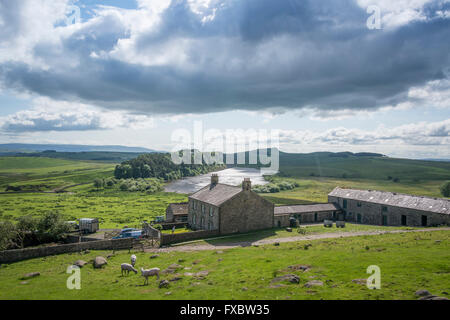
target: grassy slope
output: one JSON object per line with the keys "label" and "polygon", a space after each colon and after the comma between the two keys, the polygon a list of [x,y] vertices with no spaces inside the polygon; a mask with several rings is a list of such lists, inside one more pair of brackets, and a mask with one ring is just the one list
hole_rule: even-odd
{"label": "grassy slope", "polygon": [[12,157],[0,157],[0,189],[4,189],[8,185],[18,185],[22,186],[33,185],[42,185],[41,190],[50,190],[54,188],[75,184],[92,182],[95,178],[111,177],[114,169],[114,165],[97,162],[74,161],[58,159],[42,158],[30,158],[24,157],[20,158]]}
{"label": "grassy slope", "polygon": [[281,180],[296,181],[301,187],[290,190],[272,194],[262,194],[262,196],[278,205],[301,204],[311,202],[328,202],[327,195],[337,186],[348,188],[366,189],[387,191],[434,197],[442,197],[439,190],[442,181],[403,182],[395,183],[391,181],[373,180],[357,180],[345,179],[323,178],[313,178],[309,177],[304,179],[298,178],[281,178],[277,177],[274,181]]}
{"label": "grassy slope", "polygon": [[375,232],[380,231],[411,230],[417,230],[422,228],[416,227],[386,226],[364,225],[358,224],[346,223],[346,228],[336,228],[335,225],[331,228],[326,228],[321,224],[301,225],[305,233],[300,235],[295,229],[291,232],[287,232],[285,228],[277,228],[238,235],[227,236],[210,239],[195,241],[191,242],[191,244],[200,245],[207,243],[217,245],[227,245],[240,242],[255,242],[261,240],[280,239],[290,237],[299,237],[331,233],[349,233],[371,231]]}
{"label": "grassy slope", "polygon": [[450,162],[442,162],[376,157],[360,157],[350,156],[346,158],[335,157],[330,153],[324,153],[302,154],[294,154],[280,153],[280,172],[284,175],[294,177],[309,177],[312,173],[316,176],[340,178],[345,174],[347,178],[356,179],[386,180],[388,176],[402,180],[412,181],[445,180],[450,180]]}
{"label": "grassy slope", "polygon": [[132,226],[140,226],[143,220],[150,220],[154,217],[164,215],[168,204],[172,202],[181,202],[186,200],[186,196],[178,194],[159,193],[149,195],[142,193],[116,192],[85,192],[77,194],[33,194],[11,195],[0,195],[0,220],[14,220],[23,215],[31,215],[38,216],[48,212],[58,212],[64,215],[67,220],[73,220],[81,218],[100,218],[101,228],[120,228],[125,225]]}
{"label": "grassy slope", "polygon": [[[192,269],[179,271],[182,279],[171,283],[169,289],[158,289],[158,282],[153,278],[148,286],[142,286],[143,278],[134,274],[122,277],[120,273],[120,264],[129,261],[130,254],[126,251],[110,258],[106,269],[94,270],[90,264],[82,269],[82,289],[71,291],[66,288],[66,268],[77,259],[89,260],[98,255],[106,256],[110,252],[92,252],[88,254],[69,254],[25,261],[3,266],[0,270],[0,299],[224,299],[416,299],[414,292],[419,289],[426,289],[435,294],[449,298],[448,289],[450,285],[450,231],[437,231],[421,233],[396,234],[310,241],[312,245],[308,250],[303,249],[306,242],[284,243],[277,247],[272,245],[225,250],[222,254],[213,251],[160,253],[157,259],[149,260],[150,253],[137,252],[138,262],[137,266],[165,268],[175,262]],[[381,269],[381,290],[369,290],[363,285],[352,283],[353,279],[367,278],[366,267],[377,264]],[[289,284],[276,288],[269,287],[273,277],[293,272],[301,277],[300,284]],[[299,264],[312,265],[311,271],[305,272],[287,270],[289,266]],[[42,275],[23,284],[20,278],[25,273],[40,271]],[[184,275],[185,272],[197,272],[206,270],[210,272],[206,278],[200,279]],[[305,283],[313,279],[325,282],[323,287],[305,288]],[[176,275],[164,275],[161,279],[171,279]]]}

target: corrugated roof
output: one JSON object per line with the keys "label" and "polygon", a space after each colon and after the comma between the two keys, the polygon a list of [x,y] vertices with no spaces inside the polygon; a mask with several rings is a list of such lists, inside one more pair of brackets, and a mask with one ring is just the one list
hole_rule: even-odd
{"label": "corrugated roof", "polygon": [[242,188],[224,184],[212,184],[207,186],[190,196],[189,198],[213,205],[215,206],[219,206],[229,199],[242,192]]}
{"label": "corrugated roof", "polygon": [[450,214],[450,200],[439,198],[435,198],[425,197],[403,194],[379,191],[371,190],[364,190],[348,189],[336,188],[328,195],[331,196],[356,200],[381,204],[386,205],[406,208],[438,213],[445,214]]}
{"label": "corrugated roof", "polygon": [[332,203],[326,203],[324,204],[305,205],[301,205],[285,206],[275,207],[275,215],[295,214],[306,213],[318,212],[329,211],[333,211],[340,210],[340,209],[336,204]]}
{"label": "corrugated roof", "polygon": [[169,206],[171,209],[173,214],[176,215],[187,215],[188,213],[188,203],[171,203],[173,204],[169,204]]}

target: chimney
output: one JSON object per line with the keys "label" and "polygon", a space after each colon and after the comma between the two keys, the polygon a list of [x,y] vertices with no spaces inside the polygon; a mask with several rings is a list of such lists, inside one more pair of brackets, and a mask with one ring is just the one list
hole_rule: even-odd
{"label": "chimney", "polygon": [[218,174],[214,174],[214,172],[211,176],[211,184],[214,185],[219,183],[219,178]]}
{"label": "chimney", "polygon": [[242,187],[244,191],[251,191],[251,182],[250,178],[244,178],[244,180],[242,184]]}

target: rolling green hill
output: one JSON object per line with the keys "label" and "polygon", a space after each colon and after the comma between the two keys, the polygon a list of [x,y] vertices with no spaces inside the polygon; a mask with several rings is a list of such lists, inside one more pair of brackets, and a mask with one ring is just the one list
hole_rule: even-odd
{"label": "rolling green hill", "polygon": [[0,190],[5,192],[5,188],[9,185],[20,187],[22,191],[47,191],[65,186],[86,183],[90,183],[97,178],[110,177],[113,175],[114,165],[98,162],[75,161],[37,157],[0,157]]}
{"label": "rolling green hill", "polygon": [[450,162],[445,162],[390,158],[379,155],[370,155],[346,153],[332,153],[326,152],[306,154],[292,154],[280,152],[280,176],[289,177],[325,177],[338,178],[359,179],[382,180],[394,179],[414,181],[445,180],[450,180]]}
{"label": "rolling green hill", "polygon": [[94,161],[114,163],[121,163],[121,162],[133,159],[144,153],[124,152],[111,152],[101,151],[79,152],[65,152],[43,151],[45,152],[21,153],[1,153],[0,151],[0,156],[6,157],[35,158],[49,158],[58,159],[73,160],[90,161]]}

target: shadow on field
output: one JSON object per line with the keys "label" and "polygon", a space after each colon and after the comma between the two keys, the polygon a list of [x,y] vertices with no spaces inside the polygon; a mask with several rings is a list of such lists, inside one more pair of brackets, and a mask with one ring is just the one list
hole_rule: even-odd
{"label": "shadow on field", "polygon": [[209,239],[203,240],[207,243],[213,246],[224,245],[247,247],[251,246],[254,242],[268,238],[277,235],[276,231],[279,229],[267,229],[267,230],[252,232],[252,233],[232,235],[217,239]]}

